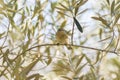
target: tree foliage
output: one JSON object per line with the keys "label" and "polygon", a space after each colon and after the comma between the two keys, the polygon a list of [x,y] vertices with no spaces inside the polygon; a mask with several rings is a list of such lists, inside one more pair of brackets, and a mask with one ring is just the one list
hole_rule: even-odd
{"label": "tree foliage", "polygon": [[[55,0],[57,1],[51,0],[1,0],[0,3],[0,79],[10,80],[14,79],[15,80],[52,80],[56,79],[61,80],[59,79],[66,80],[120,80],[119,74],[119,70],[120,63],[119,59],[120,47],[120,0],[102,0],[101,3],[96,2],[100,4],[100,8],[86,7],[90,5],[90,0]],[[55,36],[56,32],[59,28],[63,28],[67,31],[69,38],[69,44],[57,44]],[[69,51],[65,46],[68,45],[73,48]],[[91,11],[94,15],[88,15]]]}

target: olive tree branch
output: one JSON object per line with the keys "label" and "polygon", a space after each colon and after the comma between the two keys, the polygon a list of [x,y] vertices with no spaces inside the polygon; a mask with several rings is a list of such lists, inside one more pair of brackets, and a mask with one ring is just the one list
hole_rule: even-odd
{"label": "olive tree branch", "polygon": [[75,47],[79,47],[87,49],[89,49],[97,51],[106,52],[118,54],[117,52],[108,50],[101,49],[90,47],[78,45],[65,44],[58,44],[60,45],[56,44],[39,44],[41,45],[34,46],[24,51],[15,58],[15,60],[20,56],[26,53],[26,52],[39,47],[46,46],[62,46],[67,45]]}
{"label": "olive tree branch", "polygon": [[[58,44],[60,45],[56,44],[39,44],[41,45],[34,46],[24,51],[16,56],[16,58],[14,58],[13,62],[18,59],[21,55],[25,54],[26,52],[39,47],[48,46],[63,46],[67,45],[75,47],[79,47],[87,49],[89,49],[97,51],[105,52],[116,53],[114,54],[118,55],[118,53],[114,51],[107,50],[101,49],[90,47],[78,45],[66,44]],[[2,72],[0,76],[3,74],[8,67],[8,65]]]}

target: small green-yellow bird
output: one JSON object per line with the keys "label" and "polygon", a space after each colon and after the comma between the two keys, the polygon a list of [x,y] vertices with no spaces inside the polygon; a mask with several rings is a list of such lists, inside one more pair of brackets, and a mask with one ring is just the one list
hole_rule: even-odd
{"label": "small green-yellow bird", "polygon": [[[62,28],[58,29],[58,31],[56,33],[56,39],[58,44],[68,44],[69,42],[68,35],[66,31]],[[72,49],[70,48],[72,47],[67,45],[67,48],[70,49]]]}

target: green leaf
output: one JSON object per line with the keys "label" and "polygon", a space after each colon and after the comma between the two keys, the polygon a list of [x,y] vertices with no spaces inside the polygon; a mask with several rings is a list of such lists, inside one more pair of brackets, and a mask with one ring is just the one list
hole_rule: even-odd
{"label": "green leaf", "polygon": [[41,75],[37,73],[38,74],[33,74],[26,78],[28,79],[25,80],[30,80],[34,78],[36,78],[33,80],[39,80],[40,77],[43,77],[43,75]]}
{"label": "green leaf", "polygon": [[105,80],[103,76],[100,80]]}
{"label": "green leaf", "polygon": [[21,57],[20,57],[16,60],[15,67],[13,69],[12,76],[16,76],[16,80],[18,80],[20,78],[19,73],[19,69],[21,66]]}
{"label": "green leaf", "polygon": [[76,15],[77,14],[80,7],[88,1],[88,0],[83,1],[85,0],[83,0],[78,1],[80,2],[76,2],[75,11],[75,17]]}
{"label": "green leaf", "polygon": [[48,60],[47,65],[48,65],[52,62],[52,58],[49,56],[48,55]]}
{"label": "green leaf", "polygon": [[66,20],[64,20],[60,26],[60,28],[64,28],[66,24]]}
{"label": "green leaf", "polygon": [[54,7],[60,11],[65,11],[66,9],[59,7]]}
{"label": "green leaf", "polygon": [[60,76],[63,78],[68,80],[72,80],[72,79],[66,76]]}
{"label": "green leaf", "polygon": [[105,25],[108,26],[108,24],[106,20],[99,16],[100,17],[90,17],[93,19],[100,21]]}
{"label": "green leaf", "polygon": [[27,67],[23,68],[23,69],[20,74],[22,75],[20,76],[26,76],[32,69],[37,63],[39,60],[38,58],[37,60],[28,65]]}
{"label": "green leaf", "polygon": [[113,1],[111,5],[111,15],[114,14],[114,13],[115,1]]}
{"label": "green leaf", "polygon": [[64,19],[64,16],[70,17],[72,16],[68,16],[70,15],[63,13],[65,12],[57,11]]}
{"label": "green leaf", "polygon": [[27,50],[28,49],[31,42],[31,40],[28,40],[23,46],[23,52]]}
{"label": "green leaf", "polygon": [[2,33],[0,33],[0,38],[6,33],[4,32]]}
{"label": "green leaf", "polygon": [[80,0],[80,1],[76,3],[76,6],[80,7],[85,4],[88,0]]}
{"label": "green leaf", "polygon": [[92,79],[94,80],[98,79],[96,77],[96,75],[93,69],[91,67],[90,70],[92,74]]}
{"label": "green leaf", "polygon": [[59,3],[62,7],[68,11],[69,11],[69,8],[68,8],[64,5],[61,3]]}
{"label": "green leaf", "polygon": [[76,18],[74,16],[73,18],[75,23],[78,29],[82,34],[83,30],[80,24]]}
{"label": "green leaf", "polygon": [[82,55],[79,59],[76,65],[76,69],[80,64],[81,62],[84,57],[84,55]]}
{"label": "green leaf", "polygon": [[82,69],[88,64],[86,63],[76,69],[75,74],[78,75],[80,74]]}
{"label": "green leaf", "polygon": [[19,5],[15,4],[15,9],[13,9],[17,11],[12,13],[14,14],[12,16],[14,17],[17,12],[18,6]]}
{"label": "green leaf", "polygon": [[44,21],[44,16],[41,14],[39,14],[38,19],[39,20],[42,22]]}
{"label": "green leaf", "polygon": [[99,62],[101,54],[98,50],[98,53],[96,55],[96,61],[94,63],[95,65],[98,61]]}
{"label": "green leaf", "polygon": [[6,62],[8,63],[8,59],[9,49],[7,49],[5,53],[3,55],[3,63],[2,61],[3,65],[5,61]]}
{"label": "green leaf", "polygon": [[21,25],[23,23],[26,17],[25,16],[25,11],[22,12],[21,21]]}
{"label": "green leaf", "polygon": [[75,17],[77,15],[79,8],[77,5],[75,8]]}
{"label": "green leaf", "polygon": [[103,31],[100,27],[99,31],[99,35],[100,39],[102,39],[102,35]]}
{"label": "green leaf", "polygon": [[94,67],[91,60],[85,55],[85,57],[87,61],[94,70]]}
{"label": "green leaf", "polygon": [[53,12],[55,8],[57,3],[55,2],[51,2],[51,6],[52,12]]}
{"label": "green leaf", "polygon": [[119,3],[116,7],[115,5],[115,11],[119,10],[120,9],[120,5]]}
{"label": "green leaf", "polygon": [[114,21],[113,25],[117,25],[116,24],[120,18],[120,14],[118,14]]}
{"label": "green leaf", "polygon": [[110,4],[109,0],[106,0],[108,4]]}

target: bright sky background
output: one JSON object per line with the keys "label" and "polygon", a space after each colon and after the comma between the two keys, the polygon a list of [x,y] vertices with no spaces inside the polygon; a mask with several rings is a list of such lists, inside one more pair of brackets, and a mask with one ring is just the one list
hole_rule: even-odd
{"label": "bright sky background", "polygon": [[[95,16],[95,11],[91,10],[92,8],[97,9],[99,8],[101,4],[100,3],[104,0],[88,0],[88,2],[82,7],[85,8],[89,8],[90,10],[86,12],[86,13],[79,17],[82,19],[78,21],[82,24],[80,25],[82,25],[84,26],[82,27],[87,26],[87,28],[84,28],[84,32],[82,35],[80,32],[80,35],[87,36],[85,35],[89,35],[87,34],[92,32],[92,30],[93,30],[97,27],[95,25],[97,24],[93,23],[93,19],[90,18],[93,16]],[[93,38],[94,39],[88,40],[90,41],[85,44],[86,45],[87,45],[91,47],[94,47],[101,48],[102,45],[100,45],[97,39]],[[33,5],[34,7],[34,0],[27,0],[26,4],[27,3],[26,7],[27,6],[29,6]],[[0,24],[0,33],[4,32],[6,29],[5,27],[2,26],[5,26]],[[18,2],[20,7],[22,7],[21,4],[24,0],[19,0]],[[48,0],[51,1],[57,1],[55,0]],[[4,23],[5,25],[6,22],[6,18]],[[75,37],[78,37],[78,35],[75,35]],[[0,44],[2,44],[2,41],[0,41]],[[95,33],[98,31],[93,31]],[[90,52],[92,53],[95,51],[91,52],[93,51]],[[91,55],[92,54],[88,55],[91,56]],[[114,55],[113,53],[112,57]]]}

